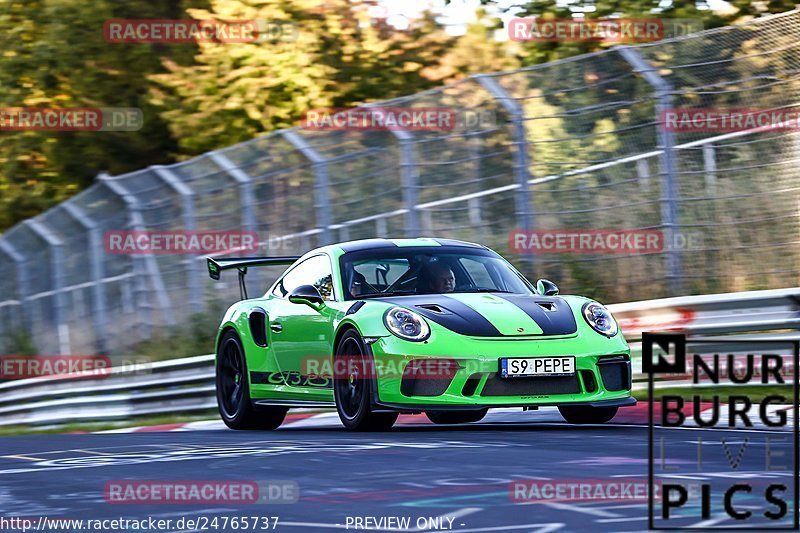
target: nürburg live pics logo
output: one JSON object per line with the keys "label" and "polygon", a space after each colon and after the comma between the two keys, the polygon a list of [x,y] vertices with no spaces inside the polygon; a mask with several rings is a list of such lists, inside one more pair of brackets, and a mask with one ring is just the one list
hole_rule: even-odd
{"label": "n\u00fcrburg live pics logo", "polygon": [[687,339],[685,335],[644,333],[642,341],[642,369],[648,375],[649,409],[649,472],[648,517],[650,530],[692,529],[752,531],[798,530],[798,341],[779,339],[745,339],[741,338]]}

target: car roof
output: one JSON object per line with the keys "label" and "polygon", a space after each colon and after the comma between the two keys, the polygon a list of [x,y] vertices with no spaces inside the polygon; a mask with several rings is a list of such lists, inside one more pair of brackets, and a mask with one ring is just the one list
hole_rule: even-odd
{"label": "car roof", "polygon": [[379,238],[356,240],[339,243],[326,246],[319,248],[313,251],[315,253],[324,252],[335,255],[339,255],[359,251],[392,248],[417,247],[469,247],[474,248],[487,249],[485,246],[471,242],[449,239],[420,237],[418,238],[411,238],[395,239]]}

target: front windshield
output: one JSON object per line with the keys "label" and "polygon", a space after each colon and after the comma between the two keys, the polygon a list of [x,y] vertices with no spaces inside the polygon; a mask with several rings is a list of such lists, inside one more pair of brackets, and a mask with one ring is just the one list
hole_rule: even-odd
{"label": "front windshield", "polygon": [[386,296],[475,292],[499,292],[523,294],[536,294],[529,283],[512,269],[504,260],[491,251],[477,248],[440,247],[416,247],[412,248],[394,248],[354,252],[343,255],[341,259],[341,269],[346,300]]}

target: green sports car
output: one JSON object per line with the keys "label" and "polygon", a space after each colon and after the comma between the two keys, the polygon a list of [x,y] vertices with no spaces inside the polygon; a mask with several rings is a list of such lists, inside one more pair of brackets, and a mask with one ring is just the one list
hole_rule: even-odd
{"label": "green sports car", "polygon": [[[611,420],[619,408],[637,403],[631,395],[630,350],[610,312],[600,303],[578,296],[559,296],[555,284],[541,279],[534,288],[508,261],[484,246],[455,240],[422,238],[414,239],[370,239],[325,246],[298,257],[208,259],[209,276],[219,280],[222,270],[237,269],[242,299],[227,310],[220,326],[216,343],[216,387],[219,410],[224,423],[232,429],[277,429],[290,407],[335,407],[345,427],[352,430],[389,430],[400,413],[424,413],[436,424],[478,422],[490,408],[516,406],[531,410],[543,405],[557,406],[565,420],[572,423],[601,423]],[[262,297],[248,298],[244,280],[249,267],[291,264]]]}

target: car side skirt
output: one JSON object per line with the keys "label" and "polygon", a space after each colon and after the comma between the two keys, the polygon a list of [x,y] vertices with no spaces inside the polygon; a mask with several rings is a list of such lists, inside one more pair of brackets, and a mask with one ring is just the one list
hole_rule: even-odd
{"label": "car side skirt", "polygon": [[251,403],[256,407],[272,407],[279,406],[293,408],[334,408],[336,407],[334,402],[323,402],[317,401],[297,400],[265,399],[260,400],[255,400]]}

